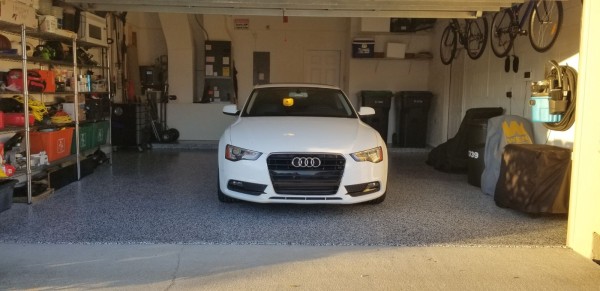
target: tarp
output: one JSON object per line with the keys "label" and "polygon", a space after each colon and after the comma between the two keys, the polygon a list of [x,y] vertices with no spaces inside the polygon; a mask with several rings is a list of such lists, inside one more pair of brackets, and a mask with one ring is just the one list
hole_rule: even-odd
{"label": "tarp", "polygon": [[480,119],[485,119],[503,114],[503,108],[499,107],[493,107],[491,108],[472,108],[467,110],[465,116],[462,121],[456,136],[450,139],[446,142],[433,149],[429,154],[426,163],[437,170],[445,172],[453,172],[455,173],[466,172],[468,161],[468,147],[469,127],[473,120]]}
{"label": "tarp", "polygon": [[504,149],[507,144],[533,144],[533,130],[531,122],[523,117],[512,115],[505,115],[492,118],[488,120],[486,143],[484,158],[485,167],[481,177],[481,188],[483,192],[490,195],[494,195],[497,183],[500,173],[501,160]]}

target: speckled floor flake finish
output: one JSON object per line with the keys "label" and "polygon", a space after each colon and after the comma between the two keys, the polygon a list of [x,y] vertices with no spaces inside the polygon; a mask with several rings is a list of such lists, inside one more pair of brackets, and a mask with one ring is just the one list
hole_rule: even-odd
{"label": "speckled floor flake finish", "polygon": [[49,198],[31,205],[14,203],[11,209],[0,213],[0,242],[33,243],[171,243],[194,244],[287,244],[310,245],[388,245],[393,246],[458,245],[562,246],[566,243],[567,216],[533,216],[497,207],[492,197],[484,194],[478,188],[468,184],[466,175],[441,173],[424,164],[426,152],[390,151],[390,179],[386,201],[379,205],[269,205],[245,203],[225,204],[218,202],[216,193],[217,159],[215,150],[155,150],[145,152],[123,151],[114,153],[114,165],[101,165],[90,175],[57,191]]}

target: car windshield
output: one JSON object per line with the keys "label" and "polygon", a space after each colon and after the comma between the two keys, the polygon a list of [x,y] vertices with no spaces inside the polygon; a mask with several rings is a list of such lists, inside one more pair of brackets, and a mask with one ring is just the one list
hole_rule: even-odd
{"label": "car windshield", "polygon": [[299,87],[275,87],[273,88],[260,88],[254,90],[242,113],[242,116],[252,117],[261,116],[299,116],[322,117],[334,117],[357,118],[350,104],[344,94],[339,90],[327,88]]}

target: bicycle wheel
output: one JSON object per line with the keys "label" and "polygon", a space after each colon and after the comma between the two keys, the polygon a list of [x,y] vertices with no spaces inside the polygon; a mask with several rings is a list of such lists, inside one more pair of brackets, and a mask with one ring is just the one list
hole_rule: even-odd
{"label": "bicycle wheel", "polygon": [[538,0],[530,16],[529,29],[529,39],[532,46],[537,52],[544,52],[551,48],[558,36],[562,24],[563,16],[563,10],[561,2],[553,1]]}
{"label": "bicycle wheel", "polygon": [[497,57],[501,58],[506,56],[509,52],[513,45],[516,34],[512,32],[513,30],[513,24],[516,23],[515,16],[511,9],[504,9],[494,15],[491,26],[490,41],[491,46],[492,50]]}
{"label": "bicycle wheel", "polygon": [[481,17],[474,20],[467,20],[466,31],[466,40],[464,44],[463,44],[466,50],[469,57],[474,60],[478,59],[483,53],[485,49],[487,44],[488,34],[488,23],[486,17]]}
{"label": "bicycle wheel", "polygon": [[440,57],[443,64],[447,65],[451,63],[455,56],[456,51],[457,47],[457,34],[452,24],[449,24],[443,31],[440,43]]}

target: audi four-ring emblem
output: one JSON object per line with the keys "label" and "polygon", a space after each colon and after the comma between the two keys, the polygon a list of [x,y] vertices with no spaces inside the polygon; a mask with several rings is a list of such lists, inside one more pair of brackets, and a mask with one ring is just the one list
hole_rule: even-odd
{"label": "audi four-ring emblem", "polygon": [[315,157],[294,157],[292,160],[291,164],[293,167],[300,168],[316,168],[320,166],[321,165],[321,161],[319,158]]}

